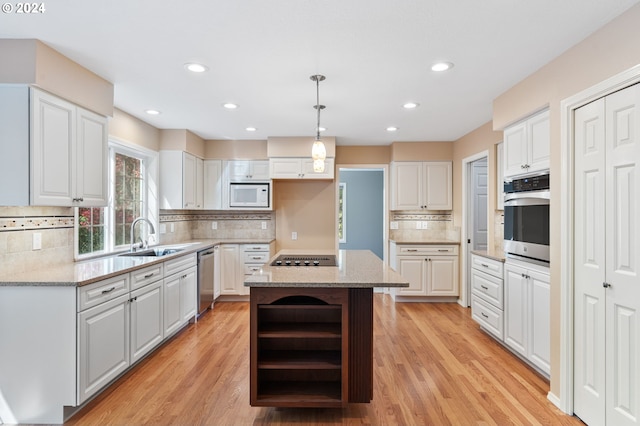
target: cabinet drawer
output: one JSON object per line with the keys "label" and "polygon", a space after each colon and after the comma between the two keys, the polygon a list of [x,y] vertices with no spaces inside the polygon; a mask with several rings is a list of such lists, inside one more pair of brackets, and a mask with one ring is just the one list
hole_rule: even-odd
{"label": "cabinet drawer", "polygon": [[500,309],[503,309],[503,280],[501,279],[478,270],[472,269],[471,272],[471,285],[473,294],[477,295],[477,296]]}
{"label": "cabinet drawer", "polygon": [[472,295],[471,308],[472,306],[472,318],[488,331],[500,340],[504,340],[504,318],[503,311],[485,302],[475,295]]}
{"label": "cabinet drawer", "polygon": [[247,275],[251,275],[255,272],[259,271],[262,267],[262,265],[254,264],[248,264],[244,266],[244,274]]}
{"label": "cabinet drawer", "polygon": [[502,279],[503,277],[503,262],[501,262],[478,255],[472,254],[471,256],[472,268],[477,269]]}
{"label": "cabinet drawer", "polygon": [[263,264],[267,262],[269,258],[269,253],[267,252],[245,252],[243,255],[243,261],[245,264],[249,263],[254,263]]}
{"label": "cabinet drawer", "polygon": [[159,263],[142,269],[136,270],[131,272],[131,290],[138,289],[163,278],[163,264]]}
{"label": "cabinet drawer", "polygon": [[78,288],[78,302],[77,304],[79,312],[91,307],[95,306],[113,299],[129,292],[130,287],[129,274],[124,274]]}
{"label": "cabinet drawer", "polygon": [[246,252],[269,252],[269,244],[245,244],[243,247],[243,251]]}
{"label": "cabinet drawer", "polygon": [[193,254],[186,255],[170,260],[166,261],[164,264],[164,275],[168,276],[193,266],[196,266],[197,260],[196,253],[191,253]]}
{"label": "cabinet drawer", "polygon": [[458,255],[458,245],[426,245],[424,246],[399,246],[397,254],[402,255]]}

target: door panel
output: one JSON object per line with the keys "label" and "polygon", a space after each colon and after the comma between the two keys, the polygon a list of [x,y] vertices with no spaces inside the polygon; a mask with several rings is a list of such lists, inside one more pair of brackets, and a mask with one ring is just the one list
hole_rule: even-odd
{"label": "door panel", "polygon": [[574,308],[575,321],[574,344],[574,413],[588,424],[605,424],[605,349],[604,345],[605,325],[605,290],[602,284],[605,280],[605,236],[604,232],[605,208],[603,201],[605,196],[605,100],[598,100],[575,111],[575,169],[574,234],[575,244],[574,275],[575,285]]}
{"label": "door panel", "polygon": [[639,415],[640,403],[640,355],[637,348],[640,343],[640,278],[638,274],[638,265],[640,241],[640,230],[638,226],[640,179],[636,164],[640,156],[640,84],[615,93],[606,98],[607,171],[606,182],[606,280],[611,286],[606,291],[606,357],[608,369],[606,379],[607,401],[607,424],[624,425],[637,425],[640,421]]}

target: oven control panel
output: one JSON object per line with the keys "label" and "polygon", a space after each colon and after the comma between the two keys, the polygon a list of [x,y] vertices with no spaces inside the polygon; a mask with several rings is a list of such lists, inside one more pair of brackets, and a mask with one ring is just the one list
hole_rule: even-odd
{"label": "oven control panel", "polygon": [[549,173],[544,175],[534,176],[525,178],[515,179],[511,181],[505,181],[504,186],[504,193],[510,193],[531,191],[544,190],[549,190]]}

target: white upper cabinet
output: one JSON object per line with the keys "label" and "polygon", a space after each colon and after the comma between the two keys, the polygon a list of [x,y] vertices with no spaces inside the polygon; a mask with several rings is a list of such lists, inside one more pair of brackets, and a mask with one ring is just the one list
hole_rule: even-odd
{"label": "white upper cabinet", "polygon": [[203,161],[191,154],[181,151],[172,151],[164,150],[160,152],[160,209],[202,209],[204,201],[203,175],[204,173]]}
{"label": "white upper cabinet", "polygon": [[221,210],[222,208],[223,180],[222,182],[222,160],[204,160],[204,175],[203,179],[204,185],[204,209],[211,210]]}
{"label": "white upper cabinet", "polygon": [[3,181],[12,181],[12,186],[0,192],[0,205],[84,206],[91,207],[105,206],[107,202],[107,139],[108,131],[107,118],[91,112],[43,91],[25,86],[1,86],[0,91],[0,129],[2,156],[0,175]]}
{"label": "white upper cabinet", "polygon": [[452,162],[391,162],[391,210],[452,210]]}
{"label": "white upper cabinet", "polygon": [[510,177],[544,170],[549,168],[550,150],[550,140],[549,111],[546,110],[531,117],[504,130],[504,177]]}
{"label": "white upper cabinet", "polygon": [[310,158],[271,158],[269,161],[271,179],[334,179],[335,174],[334,169],[334,158],[325,158],[325,168],[324,172],[314,172],[313,167],[313,160]]}
{"label": "white upper cabinet", "polygon": [[269,160],[230,160],[225,162],[229,182],[256,181],[266,181],[270,180],[269,173]]}

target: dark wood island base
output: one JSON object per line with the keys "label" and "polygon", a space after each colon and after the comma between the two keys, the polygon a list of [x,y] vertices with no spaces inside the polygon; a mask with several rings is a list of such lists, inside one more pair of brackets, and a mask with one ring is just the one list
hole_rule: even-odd
{"label": "dark wood island base", "polygon": [[250,402],[252,406],[289,407],[340,407],[350,403],[369,403],[373,397],[373,288],[368,288],[251,287],[250,292],[251,314],[250,325]]}

